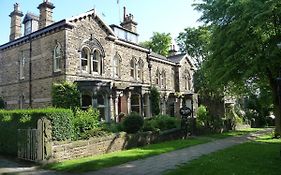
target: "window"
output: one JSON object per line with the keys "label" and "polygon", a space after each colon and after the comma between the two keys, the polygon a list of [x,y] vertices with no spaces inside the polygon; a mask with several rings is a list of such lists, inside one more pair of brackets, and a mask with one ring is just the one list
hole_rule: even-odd
{"label": "window", "polygon": [[81,70],[87,72],[91,71],[90,70],[89,64],[90,56],[90,52],[88,48],[83,48],[81,52]]}
{"label": "window", "polygon": [[121,73],[120,75],[121,64],[120,66],[121,62],[121,58],[120,55],[116,53],[113,59],[113,67],[112,65],[113,69],[113,76],[116,77],[120,77]]}
{"label": "window", "polygon": [[82,94],[82,99],[81,97],[82,102],[82,106],[81,104],[82,109],[88,109],[90,105],[91,107],[92,105],[92,99],[91,95],[86,94]]}
{"label": "window", "polygon": [[105,96],[102,94],[98,94],[97,97],[97,105],[98,105],[97,107],[99,111],[100,115],[100,120],[103,121],[105,120],[106,109]]}
{"label": "window", "polygon": [[24,95],[21,95],[19,98],[19,108],[22,109],[24,108],[25,100]]}
{"label": "window", "polygon": [[138,63],[138,74],[137,72],[138,78],[139,80],[143,80],[143,70],[144,64],[142,60],[140,59]]}
{"label": "window", "polygon": [[32,31],[32,21],[30,20],[26,22],[25,25],[25,33],[23,34],[27,35],[31,33]]}
{"label": "window", "polygon": [[190,80],[191,80],[190,75],[188,71],[189,70],[185,70],[184,77],[184,86],[185,90],[190,90],[191,89],[191,85]]}
{"label": "window", "polygon": [[24,75],[25,59],[25,58],[23,54],[22,55],[19,62],[19,77],[20,79],[24,79],[25,78]]}
{"label": "window", "polygon": [[92,68],[93,66],[92,71],[95,72],[100,73],[102,69],[101,64],[101,55],[99,51],[98,50],[94,50],[92,62],[93,65]]}
{"label": "window", "polygon": [[175,75],[174,70],[175,69],[171,68],[171,87],[174,88],[175,86]]}
{"label": "window", "polygon": [[161,87],[166,88],[166,74],[165,70],[162,70],[161,83]]}
{"label": "window", "polygon": [[55,71],[60,71],[61,69],[61,65],[62,55],[63,51],[62,53],[62,48],[60,44],[57,44],[54,50],[54,71],[57,72]]}
{"label": "window", "polygon": [[156,73],[156,82],[155,80],[156,85],[158,85],[159,86],[161,81],[160,78],[161,75],[160,74],[159,70],[157,68]]}
{"label": "window", "polygon": [[145,93],[143,97],[143,105],[144,117],[146,117],[150,116],[149,112],[150,114],[149,107],[149,101],[150,103],[149,98],[149,94],[147,93]]}
{"label": "window", "polygon": [[136,69],[135,71],[136,67],[136,62],[135,58],[132,58],[130,62],[130,73],[131,77],[136,78]]}
{"label": "window", "polygon": [[136,112],[140,114],[140,95],[138,94],[132,94],[131,97],[131,112]]}

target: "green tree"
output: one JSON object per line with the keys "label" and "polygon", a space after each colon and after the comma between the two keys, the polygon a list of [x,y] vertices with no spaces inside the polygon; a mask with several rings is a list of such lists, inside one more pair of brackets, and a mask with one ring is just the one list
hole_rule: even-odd
{"label": "green tree", "polygon": [[160,112],[160,94],[156,87],[152,87],[151,90],[150,101],[151,99],[151,105],[152,115],[154,116],[159,114]]}
{"label": "green tree", "polygon": [[184,30],[185,31],[180,33],[176,40],[180,50],[183,53],[188,53],[195,60],[198,67],[202,61],[207,57],[209,50],[209,46],[211,35],[211,27],[207,26],[200,26],[197,28],[192,27],[194,28],[189,27],[184,29]]}
{"label": "green tree", "polygon": [[152,37],[151,37],[149,41],[145,41],[139,44],[142,46],[148,49],[152,49],[152,51],[164,56],[168,56],[169,50],[172,43],[172,36],[171,38],[170,33],[164,33],[154,32]]}
{"label": "green tree", "polygon": [[208,24],[212,25],[212,36],[210,46],[210,55],[205,63],[208,70],[211,83],[219,87],[227,87],[231,91],[235,92],[239,88],[247,88],[252,85],[267,84],[270,90],[273,99],[275,119],[276,123],[275,136],[281,136],[280,107],[277,94],[277,84],[276,80],[281,64],[281,51],[276,45],[281,42],[281,1],[265,0],[202,0],[200,4],[195,4],[196,9],[202,12],[201,20]]}
{"label": "green tree", "polygon": [[68,82],[65,82],[61,83],[54,83],[52,87],[52,104],[54,107],[65,108],[71,108],[73,109],[80,106],[80,94],[75,83]]}

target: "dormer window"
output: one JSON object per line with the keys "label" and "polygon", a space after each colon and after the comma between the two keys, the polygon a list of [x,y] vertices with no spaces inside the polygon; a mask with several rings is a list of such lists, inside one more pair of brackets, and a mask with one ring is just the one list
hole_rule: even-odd
{"label": "dormer window", "polygon": [[23,22],[24,26],[24,35],[27,35],[37,30],[38,30],[38,24],[39,18],[38,16],[31,13],[27,13],[24,18]]}
{"label": "dormer window", "polygon": [[25,24],[25,35],[27,35],[31,33],[32,31],[32,24],[31,19],[29,22],[28,20]]}

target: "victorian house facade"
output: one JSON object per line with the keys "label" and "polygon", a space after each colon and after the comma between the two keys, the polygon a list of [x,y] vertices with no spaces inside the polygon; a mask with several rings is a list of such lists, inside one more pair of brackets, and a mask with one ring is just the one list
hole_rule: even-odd
{"label": "victorian house facade", "polygon": [[[38,108],[51,106],[51,88],[53,83],[64,81],[76,82],[81,93],[81,104],[84,109],[90,105],[99,109],[102,119],[108,122],[112,120],[117,121],[120,113],[127,114],[134,111],[145,117],[151,117],[150,98],[150,88],[154,86],[158,89],[161,95],[161,113],[177,116],[180,106],[185,105],[194,108],[197,99],[193,91],[193,84],[192,80],[194,67],[188,55],[178,54],[172,50],[170,57],[164,57],[138,45],[137,25],[131,14],[127,15],[125,8],[123,21],[120,25],[106,25],[93,9],[78,16],[56,22],[52,21],[52,11],[55,7],[51,2],[44,0],[38,7],[40,12],[39,16],[29,13],[25,15],[20,11],[18,3],[14,5],[14,11],[10,14],[11,24],[10,41],[0,46],[0,96],[4,99],[7,109],[24,108]],[[24,31],[23,36],[21,27],[23,23]]]}

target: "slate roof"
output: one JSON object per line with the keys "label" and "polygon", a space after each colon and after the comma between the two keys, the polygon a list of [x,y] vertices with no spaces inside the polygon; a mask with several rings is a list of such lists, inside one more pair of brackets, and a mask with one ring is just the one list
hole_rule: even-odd
{"label": "slate roof", "polygon": [[173,62],[176,63],[178,63],[187,55],[183,53],[184,54],[179,54],[172,56],[170,56],[166,59],[168,59]]}
{"label": "slate roof", "polygon": [[33,20],[39,21],[39,16],[32,13],[27,13],[24,18],[22,23],[24,24],[26,21]]}
{"label": "slate roof", "polygon": [[165,56],[158,54],[154,52],[152,52],[151,51],[150,56],[166,61],[167,61],[171,63],[175,63],[173,62],[165,57]]}

